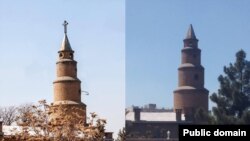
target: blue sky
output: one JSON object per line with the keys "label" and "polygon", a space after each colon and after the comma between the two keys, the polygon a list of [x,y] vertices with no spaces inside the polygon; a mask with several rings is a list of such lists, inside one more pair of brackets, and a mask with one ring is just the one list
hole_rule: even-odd
{"label": "blue sky", "polygon": [[[246,51],[248,61],[250,58],[250,47],[249,43],[250,37],[250,1],[246,0],[231,1],[225,0],[211,0],[207,1],[193,0],[127,0],[126,3],[126,106],[136,105],[141,106],[150,103],[157,103],[158,107],[173,108],[173,90],[177,88],[177,69],[180,64],[181,54],[181,50],[183,47],[183,40],[186,35],[189,25],[193,25],[196,36],[199,40],[199,47],[202,51],[202,64],[205,68],[205,86],[211,93],[216,92],[219,87],[217,79],[219,75],[223,73],[223,66],[227,65],[235,60],[235,53],[241,49]],[[209,104],[211,109],[212,103]]]}
{"label": "blue sky", "polygon": [[36,103],[38,100],[45,99],[49,102],[53,102],[53,87],[52,83],[56,77],[56,62],[58,58],[58,53],[63,37],[63,28],[62,24],[65,19],[69,22],[68,29],[68,36],[72,47],[75,52],[75,60],[78,61],[78,77],[82,82],[82,90],[90,92],[89,96],[83,95],[82,101],[87,104],[87,112],[95,112],[102,118],[107,119],[107,131],[112,131],[116,133],[124,126],[125,88],[125,8],[125,4],[124,0],[110,0],[106,1],[96,0],[78,0],[73,2],[66,0],[45,0],[41,1],[25,0],[21,1],[17,0],[10,1],[6,0],[0,0],[0,47],[1,49],[0,62],[1,67],[0,72],[1,76],[0,83],[0,106],[18,105],[26,103]]}

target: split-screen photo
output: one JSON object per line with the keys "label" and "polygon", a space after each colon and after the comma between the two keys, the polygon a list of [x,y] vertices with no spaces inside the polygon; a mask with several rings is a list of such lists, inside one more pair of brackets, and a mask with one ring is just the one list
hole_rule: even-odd
{"label": "split-screen photo", "polygon": [[217,140],[221,139],[226,140],[232,137],[239,140],[248,140],[250,131],[250,69],[249,48],[250,20],[248,15],[250,2],[246,0],[234,1],[223,0],[219,1],[179,0],[94,0],[72,1],[60,0],[50,1],[12,0],[14,1],[0,0],[0,47],[1,51],[0,60],[0,141],[183,141],[209,139]]}

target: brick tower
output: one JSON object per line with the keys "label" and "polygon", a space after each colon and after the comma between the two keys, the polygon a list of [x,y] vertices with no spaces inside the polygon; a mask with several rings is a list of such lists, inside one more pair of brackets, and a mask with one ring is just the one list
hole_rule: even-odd
{"label": "brick tower", "polygon": [[204,86],[204,69],[202,65],[201,64],[201,51],[198,47],[198,40],[195,35],[192,25],[190,25],[186,37],[183,41],[184,41],[184,47],[181,52],[181,64],[179,68],[178,69],[178,87],[174,92],[174,107],[175,111],[181,109],[184,114],[185,114],[186,120],[192,120],[193,115],[196,109],[198,108],[202,108],[206,111],[208,111],[208,91]]}
{"label": "brick tower", "polygon": [[[56,64],[56,72],[57,76],[55,81],[53,82],[54,88],[54,101],[53,105],[56,106],[60,104],[64,106],[64,108],[66,108],[70,109],[68,114],[71,114],[71,112],[77,112],[77,114],[81,116],[82,120],[86,123],[86,106],[85,104],[81,102],[81,82],[77,77],[77,63],[74,59],[74,52],[71,47],[67,36],[67,25],[68,25],[67,21],[64,21],[64,37],[60,50],[58,51],[59,55],[59,58]],[[72,111],[72,109],[77,109],[76,111]]]}

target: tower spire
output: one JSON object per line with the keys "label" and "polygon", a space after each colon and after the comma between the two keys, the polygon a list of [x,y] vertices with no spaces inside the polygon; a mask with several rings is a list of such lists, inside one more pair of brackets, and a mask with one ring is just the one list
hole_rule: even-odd
{"label": "tower spire", "polygon": [[192,24],[190,24],[187,34],[184,40],[183,39],[184,43],[184,47],[189,47],[198,48],[198,39],[196,37]]}
{"label": "tower spire", "polygon": [[67,28],[68,22],[65,20],[63,24],[64,28],[64,38],[61,46],[60,51],[73,51],[70,44],[69,40],[67,36]]}
{"label": "tower spire", "polygon": [[193,27],[191,23],[190,25],[185,39],[196,39],[195,33]]}

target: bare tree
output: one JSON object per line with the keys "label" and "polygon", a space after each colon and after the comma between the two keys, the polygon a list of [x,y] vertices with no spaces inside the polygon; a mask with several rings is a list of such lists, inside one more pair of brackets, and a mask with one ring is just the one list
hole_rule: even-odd
{"label": "bare tree", "polygon": [[24,117],[25,115],[25,114],[29,113],[32,109],[32,107],[33,105],[29,103],[25,103],[27,104],[23,104],[19,106],[18,105],[17,112],[16,120],[20,117]]}
{"label": "bare tree", "polygon": [[3,121],[3,125],[10,125],[15,122],[15,121],[17,114],[17,107],[13,106],[8,106],[10,107],[4,107],[0,108],[0,117]]}
{"label": "bare tree", "polygon": [[19,106],[18,107],[17,109],[18,115],[29,112],[32,108],[32,105],[34,104],[30,103],[25,103],[27,104],[23,104]]}
{"label": "bare tree", "polygon": [[33,104],[24,104],[17,107],[15,106],[1,107],[0,108],[0,119],[4,120],[3,121],[3,125],[8,125],[8,126],[14,123],[15,123],[17,117],[23,114],[28,112],[31,109],[32,105]]}

